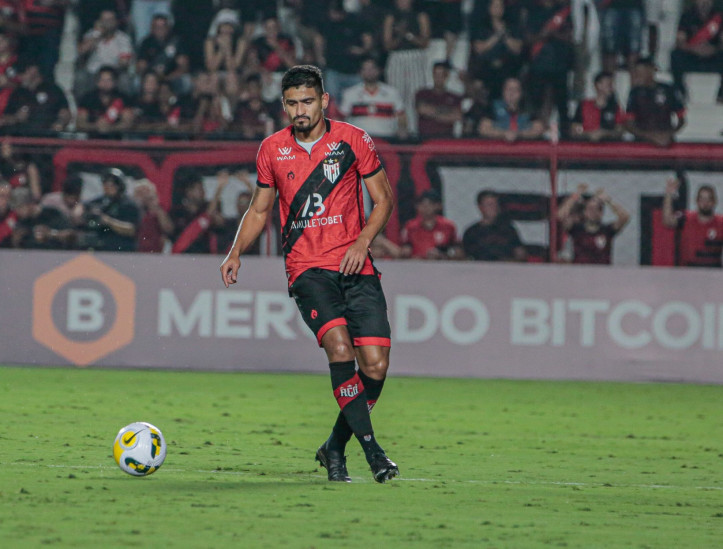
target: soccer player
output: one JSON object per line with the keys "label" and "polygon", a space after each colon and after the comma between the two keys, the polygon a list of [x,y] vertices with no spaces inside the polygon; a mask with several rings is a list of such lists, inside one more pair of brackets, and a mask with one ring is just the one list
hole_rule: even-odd
{"label": "soccer player", "polygon": [[[241,221],[232,247],[220,268],[225,287],[237,282],[241,255],[263,231],[278,192],[280,205],[282,230],[281,238],[290,292],[306,322],[327,354],[334,395],[341,410],[329,438],[317,451],[316,458],[327,470],[329,481],[350,482],[344,454],[346,444],[353,433],[361,444],[376,481],[382,483],[398,474],[397,465],[389,459],[375,438],[369,414],[382,390],[389,362],[390,330],[379,273],[372,264],[368,246],[388,221],[394,206],[393,194],[371,138],[358,127],[323,117],[330,98],[324,91],[321,71],[313,65],[294,66],[283,75],[281,86],[283,107],[291,122],[290,126],[271,135],[262,142],[257,157],[257,185],[249,208]],[[375,206],[365,224],[361,182],[362,178]]]}

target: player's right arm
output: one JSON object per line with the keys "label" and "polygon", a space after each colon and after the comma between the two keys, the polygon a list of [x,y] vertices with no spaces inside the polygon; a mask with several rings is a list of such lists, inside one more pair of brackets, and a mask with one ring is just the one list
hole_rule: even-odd
{"label": "player's right arm", "polygon": [[239,225],[233,244],[228,254],[220,267],[223,282],[226,287],[237,282],[237,275],[240,265],[240,256],[259,236],[266,226],[267,219],[273,208],[277,190],[273,187],[257,187],[255,191],[251,202]]}

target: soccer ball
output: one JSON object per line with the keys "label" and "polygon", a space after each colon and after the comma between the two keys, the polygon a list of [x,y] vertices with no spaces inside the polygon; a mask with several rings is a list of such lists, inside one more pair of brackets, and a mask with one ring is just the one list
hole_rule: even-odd
{"label": "soccer ball", "polygon": [[123,471],[134,476],[146,476],[155,472],[164,462],[166,455],[166,443],[161,431],[150,423],[142,422],[136,422],[123,427],[116,436],[113,446],[113,456],[116,462]]}

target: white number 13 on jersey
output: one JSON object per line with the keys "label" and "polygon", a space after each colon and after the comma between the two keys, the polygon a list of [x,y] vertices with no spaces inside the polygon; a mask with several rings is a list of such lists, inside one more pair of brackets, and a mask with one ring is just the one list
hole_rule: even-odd
{"label": "white number 13 on jersey", "polygon": [[[301,217],[303,218],[309,216],[307,217],[321,216],[325,211],[325,207],[323,203],[323,199],[321,195],[317,193],[314,193],[308,197],[304,205]],[[313,209],[309,212],[310,207]],[[313,199],[313,205],[312,202],[312,197]]]}

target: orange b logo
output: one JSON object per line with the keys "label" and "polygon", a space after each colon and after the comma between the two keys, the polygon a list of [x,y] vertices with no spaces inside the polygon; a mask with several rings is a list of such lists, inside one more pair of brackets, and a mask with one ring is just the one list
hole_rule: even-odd
{"label": "orange b logo", "polygon": [[[36,341],[78,366],[86,366],[131,342],[134,336],[135,298],[135,285],[132,280],[90,255],[81,255],[37,278],[34,285],[33,314],[33,336]],[[58,299],[62,289],[67,300]],[[63,332],[72,333],[78,337],[71,338]]]}

